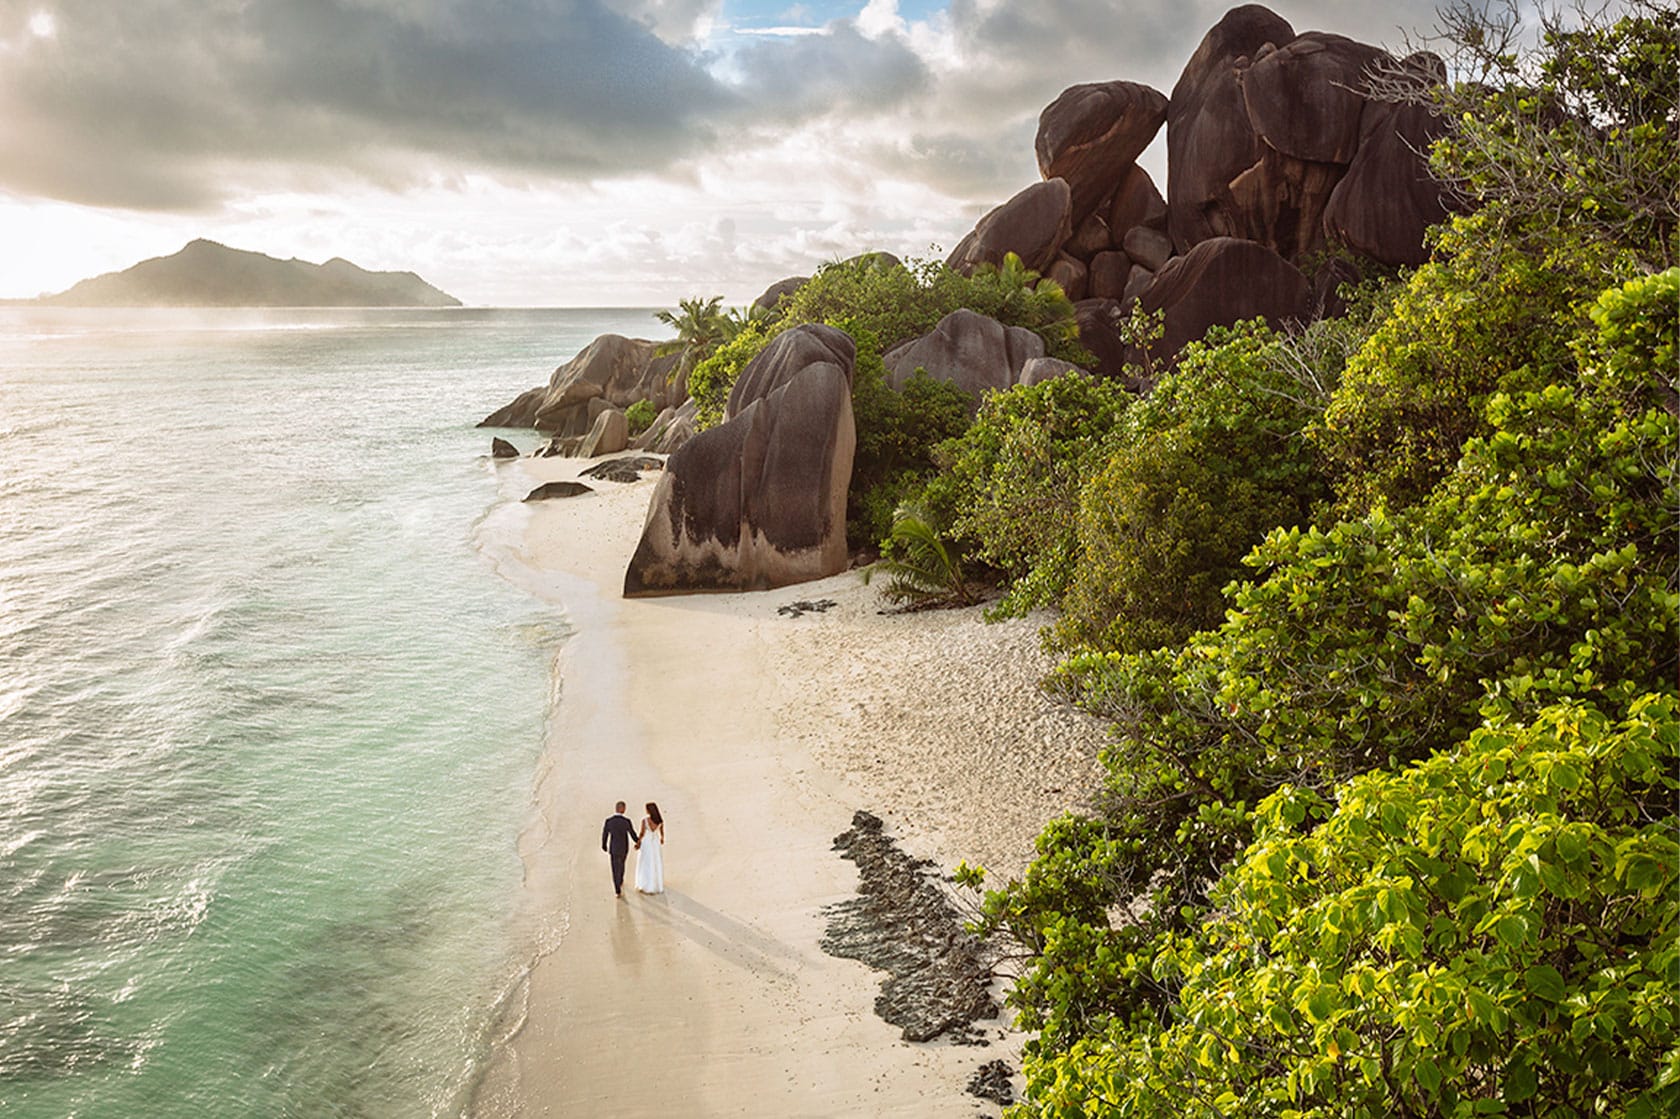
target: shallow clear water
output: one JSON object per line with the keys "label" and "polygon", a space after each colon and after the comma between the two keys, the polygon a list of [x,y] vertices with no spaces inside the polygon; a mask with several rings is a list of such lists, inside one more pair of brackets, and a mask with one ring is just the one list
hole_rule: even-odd
{"label": "shallow clear water", "polygon": [[514,842],[528,806],[564,619],[495,575],[495,560],[518,525],[517,484],[485,458],[490,436],[472,425],[604,330],[646,335],[656,327],[646,311],[111,312],[0,308],[0,1112],[24,1117],[456,1115],[488,1053],[499,1005],[531,952],[514,906],[521,871]]}

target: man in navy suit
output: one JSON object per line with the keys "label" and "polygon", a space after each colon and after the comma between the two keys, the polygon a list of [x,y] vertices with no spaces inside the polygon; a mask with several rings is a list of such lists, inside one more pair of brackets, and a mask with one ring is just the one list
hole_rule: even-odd
{"label": "man in navy suit", "polygon": [[626,861],[631,846],[639,847],[635,826],[625,815],[626,802],[618,801],[614,815],[605,820],[602,832],[602,850],[610,855],[611,869],[615,895],[622,897],[622,886]]}

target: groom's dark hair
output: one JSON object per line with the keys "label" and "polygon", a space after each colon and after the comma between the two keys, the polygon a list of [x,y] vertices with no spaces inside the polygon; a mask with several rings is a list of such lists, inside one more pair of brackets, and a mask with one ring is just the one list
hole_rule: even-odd
{"label": "groom's dark hair", "polygon": [[618,801],[615,805],[615,812],[621,813],[626,809],[626,802]]}

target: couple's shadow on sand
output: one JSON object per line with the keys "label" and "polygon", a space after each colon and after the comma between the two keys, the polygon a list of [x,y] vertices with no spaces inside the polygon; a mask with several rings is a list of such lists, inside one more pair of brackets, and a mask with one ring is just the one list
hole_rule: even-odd
{"label": "couple's shadow on sand", "polygon": [[791,979],[801,956],[797,950],[745,923],[709,907],[683,892],[667,888],[664,893],[655,895],[635,894],[632,904],[616,905],[612,938],[614,957],[622,965],[639,966],[649,946],[643,937],[647,926],[661,926],[717,955],[725,961],[761,976]]}

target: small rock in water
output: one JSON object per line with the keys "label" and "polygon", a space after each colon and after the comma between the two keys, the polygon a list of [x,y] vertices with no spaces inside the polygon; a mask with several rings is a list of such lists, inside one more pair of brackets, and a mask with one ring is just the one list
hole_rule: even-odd
{"label": "small rock in water", "polygon": [[836,601],[828,599],[820,600],[802,600],[780,606],[777,613],[784,616],[797,617],[807,612],[822,613],[837,605]]}
{"label": "small rock in water", "polygon": [[591,487],[574,481],[559,481],[546,483],[531,491],[523,500],[527,502],[534,501],[575,496],[592,492]]}
{"label": "small rock in water", "polygon": [[998,1059],[981,1065],[966,1087],[971,1095],[990,1100],[1004,1106],[1010,1105],[1014,1101],[1011,1083],[1012,1070],[1005,1061]]}
{"label": "small rock in water", "polygon": [[493,458],[498,459],[519,458],[519,451],[510,441],[497,437],[493,437],[491,453]]}

